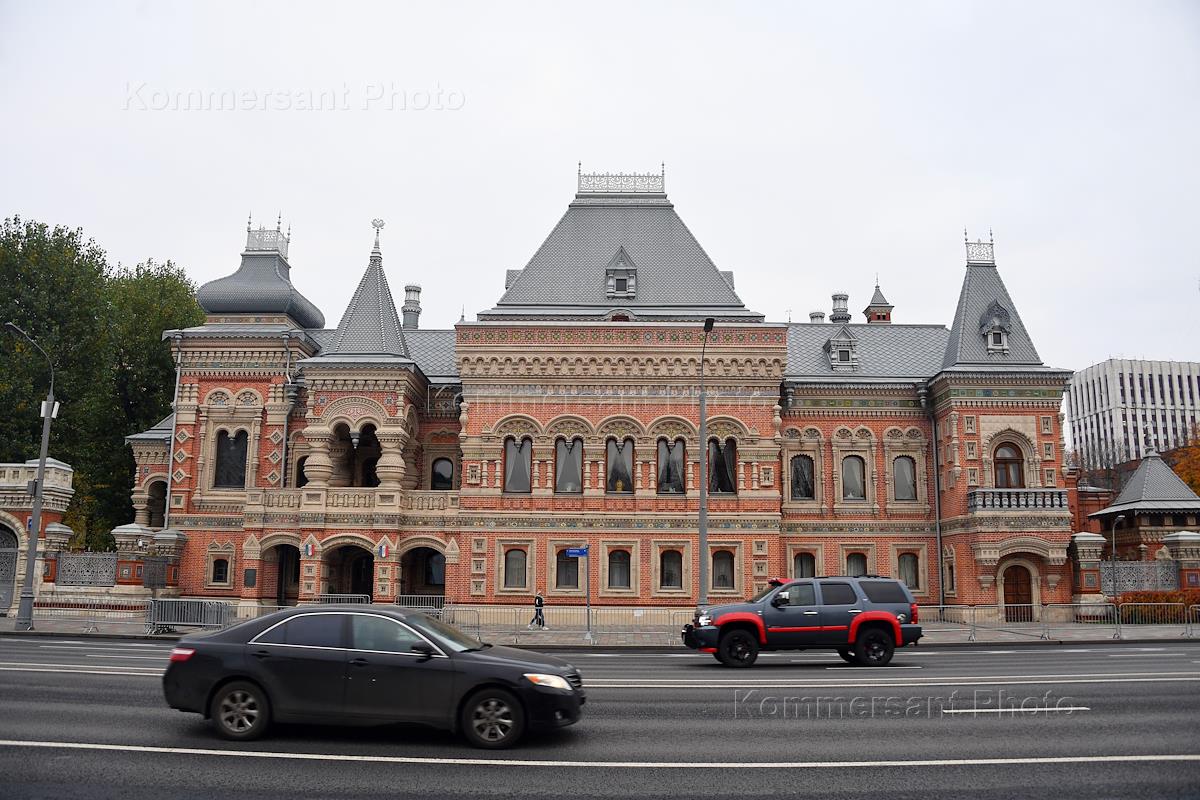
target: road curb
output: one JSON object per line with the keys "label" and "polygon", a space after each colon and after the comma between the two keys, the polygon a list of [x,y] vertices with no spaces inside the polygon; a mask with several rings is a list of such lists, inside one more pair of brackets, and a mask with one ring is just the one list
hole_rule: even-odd
{"label": "road curb", "polygon": [[23,637],[32,638],[77,638],[106,640],[177,641],[184,634],[143,634],[121,633],[89,633],[39,630],[23,631],[0,630],[0,637],[19,638]]}

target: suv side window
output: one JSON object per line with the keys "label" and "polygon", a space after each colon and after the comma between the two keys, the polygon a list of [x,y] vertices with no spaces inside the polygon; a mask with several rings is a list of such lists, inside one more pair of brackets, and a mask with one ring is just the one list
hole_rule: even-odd
{"label": "suv side window", "polygon": [[860,585],[867,597],[872,603],[879,604],[891,603],[900,604],[908,604],[909,600],[900,584],[895,581],[860,581]]}
{"label": "suv side window", "polygon": [[345,647],[343,634],[345,615],[324,613],[299,616],[290,620],[281,627],[286,629],[286,643],[290,645],[329,648],[340,648]]}
{"label": "suv side window", "polygon": [[353,614],[351,618],[353,649],[397,653],[411,653],[412,646],[422,640],[409,630],[393,620],[373,615]]}
{"label": "suv side window", "polygon": [[858,597],[850,583],[821,581],[822,605],[847,605],[857,603]]}
{"label": "suv side window", "polygon": [[789,597],[789,605],[796,606],[809,606],[816,605],[815,592],[814,586],[811,582],[791,584],[787,589]]}

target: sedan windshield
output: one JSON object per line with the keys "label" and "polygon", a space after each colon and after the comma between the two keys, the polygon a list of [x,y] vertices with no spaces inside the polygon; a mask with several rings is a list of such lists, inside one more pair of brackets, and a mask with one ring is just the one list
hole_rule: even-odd
{"label": "sedan windshield", "polygon": [[481,641],[450,625],[436,618],[423,614],[412,614],[406,617],[409,623],[434,636],[439,642],[455,652],[480,649],[484,646]]}

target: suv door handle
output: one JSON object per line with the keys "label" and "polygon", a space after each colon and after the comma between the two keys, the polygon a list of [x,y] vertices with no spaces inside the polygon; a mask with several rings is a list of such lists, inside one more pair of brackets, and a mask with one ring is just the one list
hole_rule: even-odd
{"label": "suv door handle", "polygon": [[846,612],[848,613],[853,614],[861,613],[861,609],[850,609]]}
{"label": "suv door handle", "polygon": [[803,611],[803,615],[816,615],[820,612],[814,610]]}

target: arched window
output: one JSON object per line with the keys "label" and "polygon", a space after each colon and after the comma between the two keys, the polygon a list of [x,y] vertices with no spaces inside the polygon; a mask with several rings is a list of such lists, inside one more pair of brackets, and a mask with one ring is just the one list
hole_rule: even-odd
{"label": "arched window", "polygon": [[530,493],[531,487],[532,439],[524,438],[519,442],[511,437],[505,440],[505,462],[503,491],[507,493]]}
{"label": "arched window", "polygon": [[814,462],[810,456],[804,455],[796,455],[791,460],[791,497],[792,501],[815,499]]}
{"label": "arched window", "polygon": [[227,431],[221,431],[217,436],[216,461],[213,488],[230,488],[245,489],[245,484],[248,438],[247,432],[243,430],[231,437]]}
{"label": "arched window", "polygon": [[580,437],[568,441],[560,437],[556,442],[555,467],[555,493],[577,494],[582,492],[582,467],[583,441]]}
{"label": "arched window", "polygon": [[867,574],[867,559],[865,554],[861,553],[849,553],[846,558],[846,575],[853,577],[863,576]]}
{"label": "arched window", "polygon": [[308,481],[305,471],[305,467],[308,457],[304,456],[297,461],[296,470],[296,479],[295,484],[296,488],[302,488],[307,485]]}
{"label": "arched window", "polygon": [[433,552],[427,552],[424,564],[424,582],[426,586],[444,586],[445,582],[445,559],[442,554],[435,551]]}
{"label": "arched window", "polygon": [[683,589],[683,558],[680,550],[662,550],[660,557],[660,589]]}
{"label": "arched window", "polygon": [[686,484],[684,472],[685,466],[685,444],[681,438],[669,443],[666,439],[658,441],[658,471],[657,490],[659,494],[683,494],[686,489]]}
{"label": "arched window", "polygon": [[631,589],[631,559],[630,552],[626,550],[611,550],[608,555],[608,589]]}
{"label": "arched window", "polygon": [[228,559],[222,558],[213,559],[212,566],[212,577],[211,582],[215,584],[224,584],[229,582],[229,563]]}
{"label": "arched window", "polygon": [[730,437],[723,445],[716,439],[710,439],[709,444],[709,493],[736,493],[737,487],[737,462],[736,441]]}
{"label": "arched window", "polygon": [[430,488],[433,490],[452,490],[454,487],[454,465],[452,460],[448,458],[437,458],[432,462],[431,471]]}
{"label": "arched window", "polygon": [[560,589],[579,589],[579,558],[567,555],[567,549],[563,548],[558,551],[556,558],[556,587]]}
{"label": "arched window", "polygon": [[619,442],[615,439],[607,440],[606,456],[607,468],[606,491],[613,494],[632,493],[634,488],[632,475],[633,467],[634,441],[631,437]]}
{"label": "arched window", "polygon": [[734,570],[734,556],[732,552],[727,550],[717,550],[712,555],[712,589],[735,589]]}
{"label": "arched window", "polygon": [[1024,477],[1023,462],[1020,451],[1014,445],[1004,444],[995,449],[994,465],[995,469],[995,488],[1024,488]]}
{"label": "arched window", "polygon": [[166,496],[166,481],[155,481],[149,485],[147,506],[148,514],[148,525],[152,528],[161,528],[164,523]]}
{"label": "arched window", "polygon": [[865,462],[861,456],[852,455],[844,458],[842,462],[842,494],[843,500],[866,500],[865,485]]}
{"label": "arched window", "polygon": [[913,501],[917,500],[915,461],[911,456],[900,456],[894,459],[893,468],[894,496],[897,501]]}
{"label": "arched window", "polygon": [[814,554],[807,552],[799,552],[794,555],[793,560],[793,577],[798,578],[806,578],[815,577],[815,558]]}
{"label": "arched window", "polygon": [[919,560],[917,555],[913,553],[901,553],[898,558],[898,571],[900,580],[904,582],[907,587],[911,589],[915,589],[919,588]]}
{"label": "arched window", "polygon": [[523,588],[527,585],[526,570],[527,557],[524,549],[514,548],[506,551],[504,558],[504,588]]}

